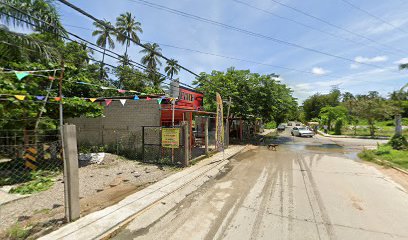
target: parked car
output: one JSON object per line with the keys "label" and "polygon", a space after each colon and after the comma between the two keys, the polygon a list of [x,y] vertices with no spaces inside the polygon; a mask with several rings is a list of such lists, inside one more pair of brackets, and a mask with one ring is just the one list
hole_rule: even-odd
{"label": "parked car", "polygon": [[296,123],[296,126],[301,126],[301,123],[297,122],[299,123]]}
{"label": "parked car", "polygon": [[279,124],[277,128],[278,131],[284,131],[286,127],[284,124]]}
{"label": "parked car", "polygon": [[292,126],[292,122],[288,122],[287,126]]}
{"label": "parked car", "polygon": [[314,136],[314,132],[309,130],[309,129],[302,127],[294,127],[291,131],[292,136],[297,136],[301,137],[303,136],[308,137],[312,137]]}

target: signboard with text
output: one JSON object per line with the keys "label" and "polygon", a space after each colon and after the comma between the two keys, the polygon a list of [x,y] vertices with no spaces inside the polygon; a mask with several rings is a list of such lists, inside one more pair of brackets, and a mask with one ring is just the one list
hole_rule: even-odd
{"label": "signboard with text", "polygon": [[167,148],[179,148],[180,142],[180,129],[178,128],[162,128],[162,147]]}

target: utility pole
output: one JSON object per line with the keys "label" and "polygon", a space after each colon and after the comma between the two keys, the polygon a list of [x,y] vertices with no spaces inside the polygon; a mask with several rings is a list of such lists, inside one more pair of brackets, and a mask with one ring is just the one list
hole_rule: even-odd
{"label": "utility pole", "polygon": [[228,106],[227,111],[226,124],[225,129],[226,133],[225,138],[225,146],[226,144],[225,148],[228,148],[229,144],[229,131],[230,133],[229,126],[229,119],[230,111],[230,107],[232,103],[232,101],[231,97],[229,97],[229,101],[227,102]]}

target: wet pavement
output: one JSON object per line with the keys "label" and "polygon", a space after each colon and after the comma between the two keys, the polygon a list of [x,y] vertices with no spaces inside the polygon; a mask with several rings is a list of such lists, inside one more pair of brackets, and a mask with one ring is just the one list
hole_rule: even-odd
{"label": "wet pavement", "polygon": [[[348,140],[336,141],[318,136],[311,138],[291,137],[286,131],[277,139],[266,139],[264,145],[271,143],[279,143],[277,151],[268,150],[266,146],[258,146],[235,157],[219,176],[209,181],[201,188],[185,198],[168,212],[155,215],[137,217],[116,235],[113,239],[268,239],[408,239],[408,194],[403,188],[375,168],[360,161],[355,155],[364,147],[375,147],[378,143],[374,140]],[[146,219],[155,219],[146,226]]]}

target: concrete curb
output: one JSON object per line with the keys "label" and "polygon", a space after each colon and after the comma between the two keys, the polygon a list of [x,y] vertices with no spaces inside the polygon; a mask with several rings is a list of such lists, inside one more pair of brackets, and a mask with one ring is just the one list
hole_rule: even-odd
{"label": "concrete curb", "polygon": [[339,138],[347,138],[360,139],[364,139],[381,140],[387,140],[391,138],[389,137],[380,137],[382,136],[371,138],[373,137],[365,136],[355,136],[339,135],[332,135],[324,133],[325,132],[318,131],[318,134],[324,137]]}
{"label": "concrete curb", "polygon": [[403,173],[407,175],[408,175],[408,171],[403,169],[396,166],[392,163],[388,161],[378,159],[374,158],[373,160],[378,163],[385,165]]}
{"label": "concrete curb", "polygon": [[[248,145],[236,147],[239,148],[233,152],[225,153],[225,158],[223,161],[223,153],[219,153],[177,173],[170,176],[146,188],[127,197],[119,203],[96,212],[92,213],[49,234],[40,238],[44,240],[53,239],[104,239],[110,236],[119,229],[137,217],[137,215],[143,212],[169,195],[186,186],[190,183],[199,178],[205,176],[207,172],[215,171],[217,175],[228,162],[227,160],[232,158],[246,149]],[[211,178],[206,178],[197,185],[196,189]]]}

